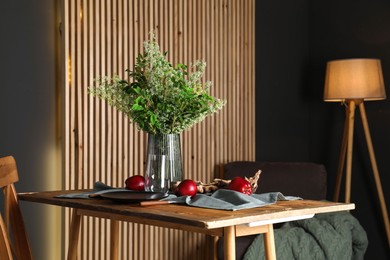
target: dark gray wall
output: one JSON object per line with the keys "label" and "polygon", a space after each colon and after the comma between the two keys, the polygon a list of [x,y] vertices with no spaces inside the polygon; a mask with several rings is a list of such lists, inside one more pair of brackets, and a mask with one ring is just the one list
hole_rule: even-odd
{"label": "dark gray wall", "polygon": [[[390,96],[390,2],[377,0],[355,1],[310,1],[306,0],[292,1],[275,1],[256,1],[256,159],[262,161],[307,161],[323,163],[328,171],[328,198],[332,199],[334,180],[336,175],[344,121],[344,108],[337,103],[324,103],[322,99],[326,62],[333,59],[356,58],[381,58],[387,92]],[[352,178],[352,202],[356,203],[356,210],[352,211],[368,233],[369,243],[366,259],[390,259],[390,254],[372,175],[371,166],[360,119],[359,111],[357,111],[355,130]],[[390,185],[390,102],[386,100],[365,103],[377,161],[388,208],[390,199],[389,189]]]}
{"label": "dark gray wall", "polygon": [[[56,46],[55,42],[56,24],[56,1],[50,0],[33,1],[29,0],[17,0],[15,1],[0,1],[0,33],[1,37],[0,46],[0,73],[1,77],[0,96],[0,156],[13,155],[17,161],[20,180],[16,185],[17,191],[36,191],[60,188],[61,175],[58,158],[58,139],[59,135],[56,131],[56,115],[57,111],[56,100],[56,61],[55,56]],[[52,225],[59,221],[55,218],[60,215],[52,210],[50,206],[21,202],[23,213],[33,249],[34,259],[55,259],[51,253],[54,246],[59,245],[56,240],[61,239],[60,234],[49,234],[54,230]],[[2,196],[0,196],[0,203],[2,203]]]}
{"label": "dark gray wall", "polygon": [[310,133],[310,100],[305,98],[307,94],[304,88],[307,74],[305,70],[307,66],[309,53],[308,14],[308,5],[306,0],[297,1],[256,1],[256,90],[256,152],[257,158],[265,160],[299,160],[309,157],[310,141],[309,137]]}
{"label": "dark gray wall", "polygon": [[[388,1],[371,0],[361,1],[312,1],[306,0],[286,1],[277,0],[273,1],[256,1],[256,120],[257,128],[256,145],[257,159],[265,161],[311,161],[325,164],[329,173],[329,195],[333,192],[332,186],[337,166],[345,112],[340,105],[322,102],[323,81],[326,61],[337,58],[374,57],[382,60],[386,89],[389,94],[390,74],[390,5]],[[56,116],[55,41],[57,26],[55,19],[56,1],[46,0],[34,1],[28,0],[0,1],[0,50],[1,54],[0,65],[1,84],[0,91],[0,156],[11,154],[17,158],[21,180],[16,186],[19,191],[54,189],[60,179],[58,158],[51,153],[58,149],[59,134],[56,130]],[[352,197],[357,209],[352,212],[366,229],[370,242],[366,259],[390,259],[390,257],[371,173],[370,165],[361,126],[359,119],[356,126]],[[390,102],[386,101],[367,102],[366,107],[386,199],[389,208],[390,164],[389,156],[390,146]],[[47,207],[22,202],[35,259],[59,259],[48,256],[51,249],[43,229],[50,220],[47,215],[57,217],[56,213],[46,215]],[[52,245],[58,245],[57,241],[52,241]]]}

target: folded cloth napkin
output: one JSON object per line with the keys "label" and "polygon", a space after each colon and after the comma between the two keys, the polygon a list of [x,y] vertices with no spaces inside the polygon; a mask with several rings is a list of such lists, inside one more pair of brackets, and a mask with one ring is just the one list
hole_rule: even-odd
{"label": "folded cloth napkin", "polygon": [[75,193],[63,194],[55,196],[55,197],[62,198],[70,198],[87,199],[92,194],[97,195],[102,194],[108,192],[115,192],[128,191],[127,189],[123,188],[114,188],[101,182],[96,182],[94,186],[93,190],[86,192],[79,193]]}
{"label": "folded cloth napkin", "polygon": [[193,197],[188,196],[178,197],[172,195],[162,200],[167,200],[173,202],[180,203],[184,203],[191,206],[198,207],[214,209],[227,210],[233,211],[238,210],[251,208],[260,207],[276,203],[279,200],[298,200],[302,198],[291,196],[285,196],[279,192],[274,192],[261,194],[257,194],[247,195],[236,191],[224,189],[221,189],[216,191],[210,195],[204,194],[197,194]]}

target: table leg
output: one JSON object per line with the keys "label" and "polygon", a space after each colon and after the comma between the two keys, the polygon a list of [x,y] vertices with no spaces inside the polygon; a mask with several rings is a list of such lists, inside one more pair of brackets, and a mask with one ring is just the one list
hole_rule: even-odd
{"label": "table leg", "polygon": [[113,260],[117,260],[118,258],[119,240],[119,221],[111,219],[111,236],[110,240],[111,250],[111,255],[110,259]]}
{"label": "table leg", "polygon": [[227,260],[235,260],[236,256],[236,249],[235,240],[236,236],[235,231],[235,226],[229,226],[224,228],[224,259]]}
{"label": "table leg", "polygon": [[267,226],[268,230],[265,234],[264,232],[264,239],[265,255],[267,260],[276,260],[276,255],[275,244],[274,235],[273,224],[268,224]]}
{"label": "table leg", "polygon": [[213,239],[213,260],[217,260],[218,258],[218,242],[219,238],[218,236],[214,236]]}
{"label": "table leg", "polygon": [[77,209],[73,209],[73,211],[70,229],[69,245],[68,252],[68,260],[76,260],[77,254],[80,227],[81,223],[81,216],[77,213]]}

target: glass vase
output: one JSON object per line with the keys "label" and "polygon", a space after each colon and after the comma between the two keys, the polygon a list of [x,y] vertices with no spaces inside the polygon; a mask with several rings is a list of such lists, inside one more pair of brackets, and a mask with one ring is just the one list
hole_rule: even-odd
{"label": "glass vase", "polygon": [[145,178],[145,190],[153,192],[163,192],[165,193],[169,191],[172,182],[181,181],[182,179],[182,164],[181,155],[180,138],[179,134],[156,134],[158,135],[149,134],[148,137],[147,156]]}

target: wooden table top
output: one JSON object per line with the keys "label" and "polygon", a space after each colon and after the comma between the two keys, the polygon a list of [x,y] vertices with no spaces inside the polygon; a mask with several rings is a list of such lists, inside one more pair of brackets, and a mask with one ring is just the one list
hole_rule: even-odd
{"label": "wooden table top", "polygon": [[233,211],[218,210],[187,206],[187,205],[172,204],[158,205],[143,207],[138,204],[132,204],[116,203],[110,200],[97,198],[92,199],[58,198],[54,196],[67,193],[79,193],[83,191],[54,191],[40,192],[18,193],[19,200],[48,204],[84,210],[99,217],[105,217],[145,224],[156,224],[160,226],[179,228],[182,226],[192,227],[196,229],[205,229],[207,230],[267,220],[280,219],[290,217],[322,213],[350,210],[355,208],[354,203],[340,203],[321,201],[306,200],[284,201],[279,201],[275,204],[256,208]]}

